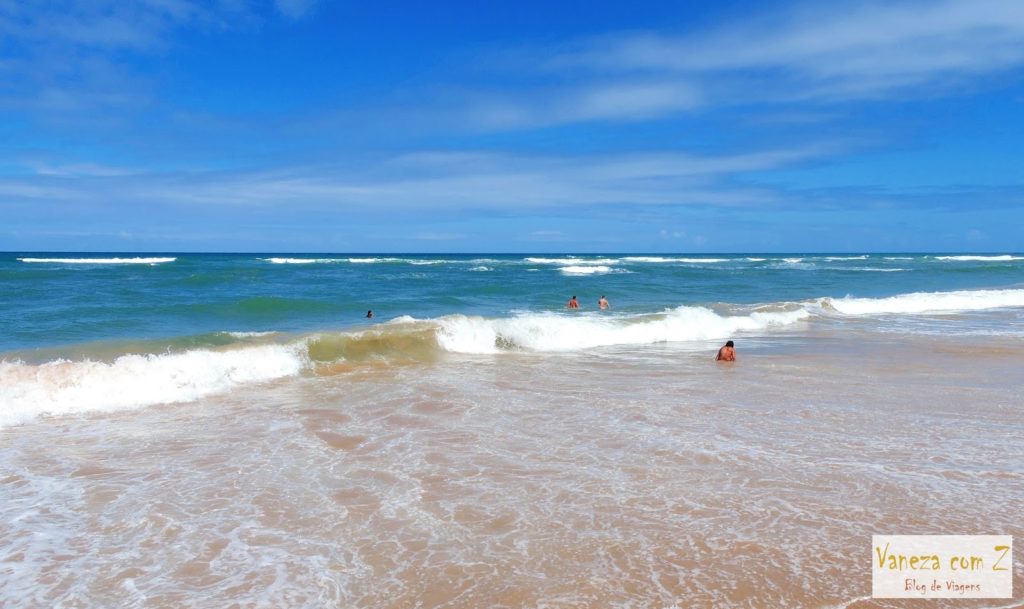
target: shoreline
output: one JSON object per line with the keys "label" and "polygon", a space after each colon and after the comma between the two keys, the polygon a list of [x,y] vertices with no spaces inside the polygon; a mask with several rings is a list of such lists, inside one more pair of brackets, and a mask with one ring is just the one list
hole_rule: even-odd
{"label": "shoreline", "polygon": [[[340,375],[284,379],[191,403],[33,422],[0,431],[7,449],[0,515],[27,514],[0,542],[1,554],[16,555],[17,580],[48,604],[80,598],[117,605],[127,598],[135,606],[312,603],[376,608],[420,602],[426,607],[528,606],[563,603],[592,607],[621,603],[672,606],[907,606],[898,601],[860,600],[871,586],[867,550],[872,532],[1024,534],[1007,507],[1024,498],[1022,387],[1005,376],[1024,356],[1024,346],[997,362],[980,360],[957,339],[937,338],[947,349],[931,355],[899,340],[880,343],[836,335],[775,340],[774,344],[738,345],[739,362],[728,365],[665,348],[542,357],[452,355],[437,363],[362,370]],[[44,523],[51,542],[20,536]],[[49,515],[23,511],[45,498]],[[1001,602],[958,601],[956,606],[993,607]],[[809,563],[808,548],[825,557]]]}

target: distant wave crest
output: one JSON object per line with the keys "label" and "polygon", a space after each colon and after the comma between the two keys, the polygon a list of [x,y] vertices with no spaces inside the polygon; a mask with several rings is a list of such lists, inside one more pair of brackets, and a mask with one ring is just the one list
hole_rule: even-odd
{"label": "distant wave crest", "polygon": [[596,266],[566,266],[559,269],[561,273],[568,276],[579,275],[592,275],[613,273],[614,272],[625,273],[630,272],[624,269],[616,269],[609,266],[600,265]]}
{"label": "distant wave crest", "polygon": [[1024,257],[1008,255],[995,255],[991,256],[977,255],[958,255],[954,256],[936,256],[935,259],[945,261],[999,261],[997,262],[1024,260]]}
{"label": "distant wave crest", "polygon": [[301,258],[274,257],[263,259],[274,264],[311,264],[320,263],[318,264],[343,262],[343,259],[329,258]]}
{"label": "distant wave crest", "polygon": [[731,259],[721,258],[705,258],[683,257],[660,257],[630,256],[622,259],[627,262],[644,263],[685,263],[692,264],[728,262]]}
{"label": "distant wave crest", "polygon": [[1009,289],[1005,290],[971,290],[944,292],[925,292],[904,294],[882,298],[851,298],[821,299],[822,306],[847,315],[896,314],[919,314],[985,310],[1001,308],[1024,307],[1024,289]]}
{"label": "distant wave crest", "polygon": [[425,320],[405,316],[361,330],[317,333],[301,337],[270,332],[222,332],[240,342],[218,347],[188,348],[175,352],[154,346],[155,353],[127,353],[106,362],[83,357],[36,363],[0,360],[0,426],[22,423],[44,414],[65,415],[96,411],[114,411],[159,404],[188,402],[238,387],[304,374],[339,374],[356,366],[437,361],[444,353],[491,354],[506,352],[571,352],[609,346],[639,346],[660,343],[719,340],[736,336],[769,333],[821,317],[839,320],[846,316],[927,315],[1006,308],[1024,308],[1024,288],[909,293],[879,298],[822,298],[799,302],[781,302],[755,306],[717,305],[715,309],[684,305],[658,313],[634,314],[607,313],[525,312],[497,319],[454,314]]}
{"label": "distant wave crest", "polygon": [[146,264],[150,265],[173,262],[178,259],[175,257],[152,257],[112,258],[17,258],[17,260],[26,263],[46,263],[69,264]]}

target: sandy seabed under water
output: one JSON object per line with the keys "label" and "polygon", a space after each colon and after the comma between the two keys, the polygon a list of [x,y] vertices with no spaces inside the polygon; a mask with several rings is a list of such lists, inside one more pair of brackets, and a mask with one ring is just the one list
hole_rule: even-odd
{"label": "sandy seabed under water", "polygon": [[165,607],[525,608],[806,607],[1017,607],[1024,589],[1021,552],[1014,566],[1016,599],[903,601],[870,599],[872,534],[1024,534],[1024,349],[1019,340],[839,334],[814,335],[740,341],[735,365],[711,362],[714,345],[657,345],[569,354],[444,355],[432,363],[356,366],[251,386],[194,403],[168,404],[125,412],[41,419],[0,430],[0,608]]}

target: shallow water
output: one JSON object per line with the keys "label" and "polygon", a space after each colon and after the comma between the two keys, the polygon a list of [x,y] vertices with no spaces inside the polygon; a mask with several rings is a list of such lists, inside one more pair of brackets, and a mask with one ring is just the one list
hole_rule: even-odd
{"label": "shallow water", "polygon": [[[6,607],[833,607],[913,607],[920,602],[869,600],[871,534],[1024,534],[1019,508],[1024,494],[1024,347],[1018,338],[895,334],[883,324],[822,324],[740,341],[735,365],[710,361],[717,341],[614,346],[564,353],[437,354],[431,361],[377,361],[235,388],[197,401],[114,412],[38,418],[0,430],[0,598]],[[1007,600],[932,601],[930,607],[1016,607]],[[1019,552],[1015,567],[1017,599],[1024,589]]]}
{"label": "shallow water", "polygon": [[[1017,255],[442,256],[32,255],[3,254],[0,265],[0,607],[407,608],[916,607],[920,602],[870,600],[872,534],[1024,534],[1024,257]],[[1022,604],[1003,600],[930,600],[928,606],[996,608]],[[715,363],[711,357],[726,338],[736,340],[739,362]],[[1015,565],[1017,599],[1024,591],[1020,552]],[[571,293],[580,295],[581,313],[562,309]],[[601,293],[612,301],[612,311],[593,310]]]}

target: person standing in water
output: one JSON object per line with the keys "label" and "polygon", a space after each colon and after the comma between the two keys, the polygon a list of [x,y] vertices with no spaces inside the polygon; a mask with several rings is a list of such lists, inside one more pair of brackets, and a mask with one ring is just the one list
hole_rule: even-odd
{"label": "person standing in water", "polygon": [[604,295],[602,295],[599,300],[598,303],[600,309],[603,310],[610,308],[610,305],[608,301]]}
{"label": "person standing in water", "polygon": [[573,295],[566,305],[568,309],[577,309],[580,307],[579,306],[576,295]]}
{"label": "person standing in water", "polygon": [[716,361],[727,361],[731,362],[736,360],[734,345],[734,341],[730,340],[723,346],[719,350],[716,357]]}
{"label": "person standing in water", "polygon": [[368,319],[374,317],[374,314],[372,310],[368,310],[365,317]]}

